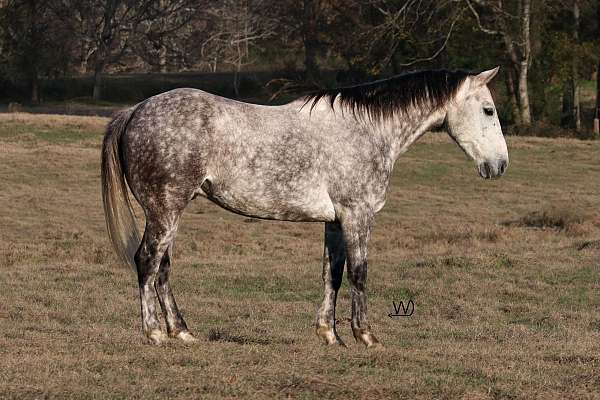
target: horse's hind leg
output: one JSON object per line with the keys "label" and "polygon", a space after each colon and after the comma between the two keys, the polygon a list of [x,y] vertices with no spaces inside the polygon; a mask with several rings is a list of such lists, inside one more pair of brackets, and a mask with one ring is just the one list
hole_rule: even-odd
{"label": "horse's hind leg", "polygon": [[323,302],[317,313],[316,322],[316,332],[318,336],[324,339],[325,343],[330,345],[335,344],[346,346],[338,335],[335,326],[335,311],[337,295],[342,282],[343,272],[346,259],[345,250],[345,245],[340,225],[337,223],[325,223],[325,238],[323,261],[323,271],[324,295]]}
{"label": "horse's hind leg", "polygon": [[172,241],[162,259],[158,275],[158,279],[155,282],[155,289],[166,321],[167,329],[169,336],[178,338],[187,341],[196,341],[197,339],[190,333],[184,320],[179,310],[170,286],[169,282],[172,247],[173,243]]}
{"label": "horse's hind leg", "polygon": [[171,213],[160,215],[153,212],[146,212],[146,226],[142,241],[135,256],[135,260],[137,268],[141,305],[142,324],[145,335],[155,344],[159,344],[168,337],[161,330],[154,303],[155,289],[154,285],[158,274],[162,260],[174,238],[177,226],[178,214]]}

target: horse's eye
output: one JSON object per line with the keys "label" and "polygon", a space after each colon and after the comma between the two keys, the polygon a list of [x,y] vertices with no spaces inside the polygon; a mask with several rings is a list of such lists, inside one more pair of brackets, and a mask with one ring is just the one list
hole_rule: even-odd
{"label": "horse's eye", "polygon": [[492,107],[484,107],[484,113],[488,116],[493,116],[494,114],[494,108]]}

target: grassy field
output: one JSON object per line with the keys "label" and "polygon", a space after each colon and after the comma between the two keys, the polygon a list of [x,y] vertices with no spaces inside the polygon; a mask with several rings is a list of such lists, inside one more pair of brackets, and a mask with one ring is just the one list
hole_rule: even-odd
{"label": "grassy field", "polygon": [[[174,340],[159,348],[145,343],[140,327],[137,282],[133,273],[116,263],[105,232],[99,187],[99,154],[104,118],[0,115],[0,398],[354,398],[573,399],[600,398],[600,142],[519,138],[509,139],[511,165],[504,179],[486,182],[477,177],[474,165],[447,138],[429,135],[399,160],[386,206],[378,216],[370,248],[370,323],[386,348],[372,352],[354,343],[348,321],[350,306],[346,281],[339,302],[339,332],[349,345],[348,349],[323,347],[314,334],[313,318],[321,297],[322,226],[250,220],[227,212],[203,200],[194,201],[185,214],[176,243],[172,284],[189,326],[201,340],[192,346]],[[392,302],[415,300],[413,317],[391,319]]]}

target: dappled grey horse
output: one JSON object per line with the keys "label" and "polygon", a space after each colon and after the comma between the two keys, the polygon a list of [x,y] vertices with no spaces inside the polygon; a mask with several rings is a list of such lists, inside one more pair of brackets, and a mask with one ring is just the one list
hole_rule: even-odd
{"label": "dappled grey horse", "polygon": [[[460,71],[428,71],[412,73],[361,85],[318,92],[281,106],[266,106],[243,103],[193,89],[178,89],[158,95],[116,115],[108,127],[102,150],[102,191],[109,234],[118,255],[138,272],[143,329],[148,339],[158,344],[167,337],[161,330],[154,303],[155,292],[165,317],[168,335],[188,341],[195,341],[179,311],[169,284],[172,247],[181,214],[191,200],[200,195],[228,210],[245,216],[276,220],[325,222],[323,269],[324,298],[316,317],[316,332],[326,343],[343,345],[335,327],[335,306],[345,264],[348,271],[352,303],[352,329],[355,339],[369,347],[378,344],[367,321],[367,247],[374,215],[382,208],[395,160],[426,131],[443,128],[477,164],[479,173],[484,179],[503,175],[508,165],[507,148],[487,83],[497,74],[497,68],[475,75]],[[127,191],[127,185],[143,209],[147,221],[143,237],[139,238]]]}

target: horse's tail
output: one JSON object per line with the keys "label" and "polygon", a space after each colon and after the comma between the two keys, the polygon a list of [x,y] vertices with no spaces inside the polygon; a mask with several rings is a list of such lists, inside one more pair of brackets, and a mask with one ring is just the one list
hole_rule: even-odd
{"label": "horse's tail", "polygon": [[130,200],[121,161],[120,140],[134,112],[137,107],[133,107],[117,114],[109,124],[103,140],[101,169],[102,193],[105,217],[109,236],[115,250],[122,261],[136,270],[134,257],[140,242],[140,238]]}

